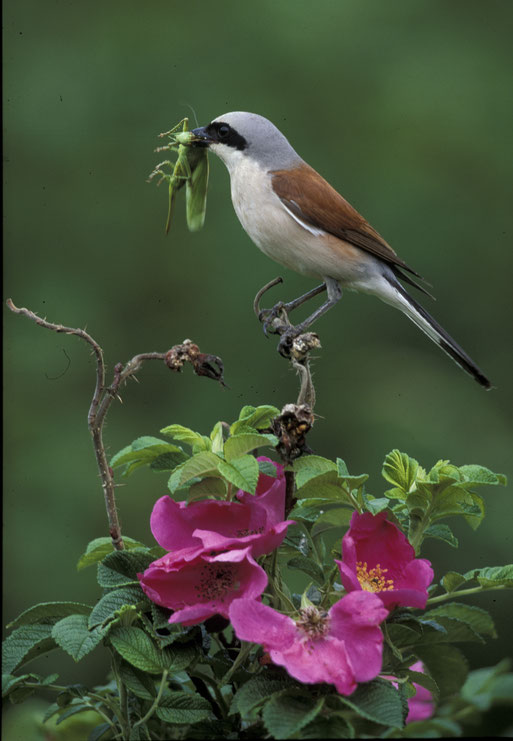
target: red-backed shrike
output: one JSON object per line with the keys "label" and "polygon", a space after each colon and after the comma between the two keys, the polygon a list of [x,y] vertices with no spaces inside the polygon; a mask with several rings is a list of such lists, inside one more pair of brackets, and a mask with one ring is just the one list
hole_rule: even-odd
{"label": "red-backed shrike", "polygon": [[[323,281],[323,286],[306,294],[305,298],[315,295],[326,287],[328,299],[303,322],[282,335],[281,346],[302,332],[342,298],[342,288],[370,293],[401,310],[463,369],[471,375],[485,388],[491,388],[490,382],[467,354],[415,299],[411,297],[399,281],[406,282],[427,293],[410,275],[421,277],[403,261],[370,224],[323,178],[299,156],[282,133],[267,118],[247,112],[231,112],[218,117],[205,127],[195,129],[196,146],[206,146],[223,160],[230,174],[233,205],[241,224],[254,243],[269,257],[288,268]],[[298,305],[299,300],[288,305]]]}

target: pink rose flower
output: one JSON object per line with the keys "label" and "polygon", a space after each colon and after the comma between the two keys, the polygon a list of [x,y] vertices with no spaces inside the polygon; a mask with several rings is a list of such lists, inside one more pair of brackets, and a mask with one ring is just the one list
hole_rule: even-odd
{"label": "pink rose flower", "polygon": [[238,639],[262,644],[273,663],[285,667],[289,674],[304,683],[317,683],[321,682],[334,684],[339,693],[349,695],[354,691],[358,683],[372,680],[381,671],[383,636],[379,626],[389,613],[376,595],[361,591],[347,595],[340,600],[326,613],[313,606],[300,610],[300,618],[296,621],[259,602],[249,599],[238,599],[233,601],[229,610],[229,617]]}
{"label": "pink rose flower", "polygon": [[270,510],[260,503],[258,499],[231,502],[215,500],[207,500],[188,503],[175,501],[166,495],[156,502],[150,520],[151,530],[158,543],[176,556],[181,553],[188,554],[188,558],[193,558],[205,550],[218,552],[234,548],[240,549],[250,546],[255,557],[271,552],[280,545],[284,538],[288,527],[293,521],[276,521],[270,515]]}
{"label": "pink rose flower", "polygon": [[217,555],[203,552],[191,558],[188,551],[183,559],[179,555],[167,554],[151,564],[146,571],[138,576],[142,589],[152,602],[175,611],[169,619],[169,623],[181,623],[185,625],[193,625],[199,623],[216,614],[228,617],[229,607],[233,600],[244,597],[253,604],[257,604],[256,599],[260,597],[267,584],[267,576],[264,570],[256,563],[251,554],[251,546],[243,549],[231,550]]}
{"label": "pink rose flower", "polygon": [[434,573],[428,560],[415,557],[414,550],[403,533],[391,522],[387,520],[386,511],[375,515],[368,513],[359,514],[355,512],[352,517],[350,527],[342,540],[343,561],[336,561],[340,570],[342,584],[347,591],[360,590],[377,593],[388,610],[400,605],[424,608],[428,597],[427,588],[433,579]]}

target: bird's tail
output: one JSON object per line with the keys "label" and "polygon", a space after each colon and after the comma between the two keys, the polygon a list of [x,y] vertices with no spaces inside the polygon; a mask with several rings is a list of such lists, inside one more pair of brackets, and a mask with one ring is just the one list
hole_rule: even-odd
{"label": "bird's tail", "polygon": [[395,277],[386,275],[385,277],[392,291],[387,290],[386,295],[380,294],[381,298],[400,309],[431,339],[466,372],[472,376],[482,386],[486,389],[492,388],[492,384],[470,357],[426,310],[416,300],[412,298]]}

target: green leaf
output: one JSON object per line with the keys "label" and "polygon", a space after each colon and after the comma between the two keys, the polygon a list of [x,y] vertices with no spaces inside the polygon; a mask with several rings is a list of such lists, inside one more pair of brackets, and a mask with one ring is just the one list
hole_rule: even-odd
{"label": "green leaf", "polygon": [[52,637],[61,648],[65,651],[77,662],[79,661],[99,644],[104,634],[99,628],[88,630],[88,619],[86,615],[82,614],[73,614],[62,619],[53,626],[52,633]]}
{"label": "green leaf", "polygon": [[260,473],[277,479],[277,470],[275,466],[271,460],[258,460],[258,464]]}
{"label": "green leaf", "polygon": [[494,567],[486,567],[469,571],[464,576],[467,581],[472,580],[476,580],[483,588],[493,588],[502,587],[513,588],[513,565],[509,565]]}
{"label": "green leaf", "polygon": [[348,720],[340,716],[333,715],[328,717],[324,716],[318,717],[304,728],[301,733],[301,739],[330,739],[355,738],[355,732]]}
{"label": "green leaf", "polygon": [[164,669],[162,661],[162,655],[158,648],[145,631],[140,628],[133,626],[126,627],[122,626],[114,626],[110,632],[109,639],[116,650],[127,662],[144,672],[151,674],[161,674]]}
{"label": "green leaf", "polygon": [[424,534],[425,537],[432,537],[443,541],[447,543],[452,547],[457,548],[459,544],[457,539],[452,532],[452,530],[445,524],[441,523],[437,523],[431,525],[425,529]]}
{"label": "green leaf", "polygon": [[[77,571],[103,560],[104,557],[115,550],[110,537],[101,537],[93,540],[89,543],[84,554],[80,558],[77,564]],[[123,540],[126,550],[130,550],[136,548],[145,548],[144,544],[127,536],[123,536]]]}
{"label": "green leaf", "polygon": [[348,697],[337,696],[339,703],[349,707],[362,717],[373,722],[391,727],[403,727],[403,708],[400,695],[391,682],[381,679],[376,679],[370,682],[359,685],[354,693]]}
{"label": "green leaf", "polygon": [[464,576],[454,571],[450,571],[442,578],[441,583],[446,592],[451,592],[455,590],[460,586],[465,583],[466,580]]}
{"label": "green leaf", "polygon": [[189,641],[184,643],[180,642],[176,642],[171,645],[166,646],[163,650],[162,655],[162,662],[164,666],[168,671],[176,674],[188,668],[198,657],[198,645],[193,641]]}
{"label": "green leaf", "polygon": [[337,466],[333,461],[316,455],[307,455],[296,459],[293,464],[295,475],[296,485],[298,489],[305,485],[308,481],[328,472],[333,472],[337,471]]}
{"label": "green leaf", "polygon": [[188,457],[180,447],[171,444],[161,439],[150,436],[142,436],[135,440],[112,457],[110,463],[110,467],[115,468],[123,465],[127,466],[122,476],[126,477],[136,469],[145,465],[150,465],[158,470],[165,470],[166,467],[173,468]]}
{"label": "green leaf", "polygon": [[104,560],[98,566],[97,579],[99,585],[105,588],[112,588],[124,586],[134,583],[138,583],[137,573],[144,572],[155,559],[146,549],[135,549],[131,551],[115,551],[106,556]]}
{"label": "green leaf", "polygon": [[45,623],[52,624],[63,617],[76,613],[87,615],[90,613],[92,608],[88,605],[82,603],[72,602],[48,602],[46,603],[40,603],[26,610],[6,626],[9,629],[13,629],[23,625],[28,625],[38,623]]}
{"label": "green leaf", "polygon": [[122,659],[119,664],[118,670],[121,681],[125,684],[129,691],[136,696],[144,700],[153,701],[157,694],[154,680],[145,672],[141,671]]}
{"label": "green leaf", "polygon": [[288,676],[277,677],[269,675],[268,671],[251,678],[238,689],[233,698],[230,708],[230,715],[240,713],[243,719],[250,719],[252,716],[252,711],[262,704],[266,700],[275,694],[293,687],[297,688],[297,683]]}
{"label": "green leaf", "polygon": [[2,645],[2,671],[9,674],[19,667],[57,647],[55,641],[51,636],[52,628],[52,624],[31,624],[29,625],[23,625],[12,632],[4,641]]}
{"label": "green leaf", "polygon": [[423,619],[433,619],[437,621],[442,617],[449,618],[463,622],[470,626],[474,632],[481,636],[486,635],[496,638],[497,636],[493,620],[487,611],[475,606],[469,605],[463,603],[451,602],[432,609],[424,613]]}
{"label": "green leaf", "polygon": [[93,628],[97,625],[105,623],[106,621],[115,617],[115,613],[126,605],[132,605],[137,606],[150,604],[147,598],[139,587],[125,587],[114,591],[110,591],[102,597],[93,609],[89,617],[88,624],[89,628]]}
{"label": "green leaf", "polygon": [[486,711],[497,701],[507,700],[510,704],[513,696],[513,673],[507,673],[510,663],[509,659],[503,659],[500,663],[493,667],[488,667],[476,670],[469,674],[461,690],[461,694],[462,698],[482,711]]}
{"label": "green leaf", "polygon": [[346,506],[335,506],[317,517],[311,531],[312,538],[316,536],[333,529],[348,526],[352,517],[354,510]]}
{"label": "green leaf", "polygon": [[404,496],[414,489],[419,465],[417,461],[406,454],[394,449],[386,456],[382,470],[382,475],[385,480],[392,484],[394,488],[402,491]]}
{"label": "green leaf", "polygon": [[269,427],[274,417],[280,414],[280,409],[270,405],[262,405],[258,407],[247,406],[243,407],[239,416],[239,420],[233,423],[230,428],[230,434],[233,435],[237,434],[243,430],[247,432],[246,428],[265,429]]}
{"label": "green leaf", "polygon": [[194,455],[184,463],[180,470],[180,476],[173,489],[171,486],[171,478],[169,485],[172,492],[185,486],[194,479],[198,477],[202,477],[206,475],[216,475],[219,463],[222,459],[210,451],[203,451]]}
{"label": "green leaf", "polygon": [[192,484],[189,489],[187,496],[187,502],[191,502],[199,499],[214,498],[223,499],[226,497],[227,489],[227,485],[223,479],[211,476],[209,476]]}
{"label": "green leaf", "polygon": [[312,577],[318,584],[322,585],[324,582],[324,573],[318,564],[310,558],[300,555],[292,557],[287,563],[287,566],[292,569],[297,569],[302,571]]}
{"label": "green leaf", "polygon": [[234,459],[238,458],[255,449],[262,447],[276,446],[278,442],[277,436],[269,434],[246,433],[234,435],[228,438],[224,444],[224,453],[226,462],[230,462]]}
{"label": "green leaf", "polygon": [[389,499],[385,497],[377,498],[373,498],[367,495],[364,498],[366,508],[370,513],[374,515],[378,514],[382,511],[390,507],[390,503]]}
{"label": "green leaf", "polygon": [[211,707],[210,703],[199,695],[178,691],[166,693],[160,702],[155,714],[159,718],[166,723],[181,724],[186,725],[193,724],[206,719],[211,716]]}
{"label": "green leaf", "polygon": [[339,478],[336,471],[332,470],[316,476],[315,478],[311,478],[303,485],[296,490],[296,499],[302,499],[306,498],[311,499],[320,498],[330,500],[340,501],[354,508],[354,504],[350,498],[348,490],[344,484],[343,480]]}
{"label": "green leaf", "polygon": [[289,739],[315,718],[322,709],[324,702],[324,697],[314,698],[307,690],[290,690],[282,693],[275,695],[265,704],[262,715],[265,726],[274,739]]}
{"label": "green leaf", "polygon": [[465,658],[461,652],[456,647],[446,644],[433,644],[429,645],[419,645],[415,647],[415,653],[419,659],[423,662],[427,670],[436,683],[440,691],[441,700],[459,691],[466,679],[468,672],[468,666]]}
{"label": "green leaf", "polygon": [[460,472],[464,477],[468,484],[473,486],[480,485],[507,485],[507,478],[502,474],[496,474],[485,467],[477,465],[464,465],[458,468]]}
{"label": "green leaf", "polygon": [[222,453],[224,444],[223,429],[223,423],[219,421],[215,425],[210,434],[210,438],[212,445],[211,449],[213,453],[218,454]]}
{"label": "green leaf", "polygon": [[344,480],[347,484],[350,489],[360,488],[365,481],[369,478],[368,474],[353,475],[349,474],[346,463],[341,458],[337,458],[337,466],[338,476]]}
{"label": "green leaf", "polygon": [[211,450],[211,439],[181,425],[174,424],[175,425],[170,425],[160,430],[161,433],[170,437],[176,440],[182,441],[191,446],[194,453]]}
{"label": "green leaf", "polygon": [[256,459],[250,455],[245,455],[230,462],[220,460],[218,467],[219,473],[234,486],[255,495],[259,474],[259,468]]}

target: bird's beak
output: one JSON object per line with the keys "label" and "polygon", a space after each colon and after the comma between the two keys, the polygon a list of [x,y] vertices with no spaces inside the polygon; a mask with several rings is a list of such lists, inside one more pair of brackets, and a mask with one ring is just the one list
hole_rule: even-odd
{"label": "bird's beak", "polygon": [[206,132],[206,127],[199,127],[191,131],[195,138],[191,142],[192,146],[199,147],[207,147],[215,140],[210,136]]}

